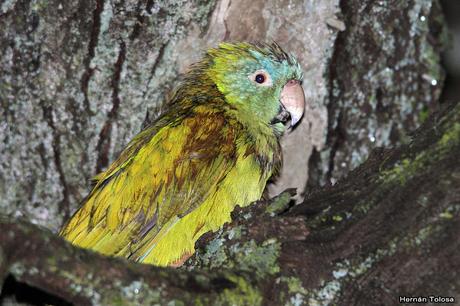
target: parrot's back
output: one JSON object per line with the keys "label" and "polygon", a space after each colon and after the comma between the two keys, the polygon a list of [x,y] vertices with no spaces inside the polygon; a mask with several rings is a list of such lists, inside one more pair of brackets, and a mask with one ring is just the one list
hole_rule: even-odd
{"label": "parrot's back", "polygon": [[280,151],[278,140],[269,125],[251,122],[251,118],[238,117],[229,109],[210,103],[189,108],[187,112],[167,115],[135,137],[114,163],[104,172],[97,176],[97,183],[81,207],[62,230],[61,235],[74,244],[86,248],[92,249],[104,254],[125,257],[140,262],[158,265],[179,265],[194,252],[194,244],[201,235],[209,231],[214,231],[230,220],[230,214],[236,205],[245,206],[261,198],[265,185],[280,161]]}

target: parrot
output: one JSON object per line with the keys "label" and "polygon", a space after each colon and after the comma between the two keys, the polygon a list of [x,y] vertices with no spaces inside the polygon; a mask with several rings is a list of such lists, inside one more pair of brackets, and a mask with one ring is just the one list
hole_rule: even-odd
{"label": "parrot", "polygon": [[116,160],[104,171],[94,177],[94,185],[80,207],[62,228],[59,234],[73,245],[110,256],[123,257],[136,262],[161,266],[180,267],[195,251],[195,243],[204,233],[216,231],[231,220],[231,213],[237,205],[244,207],[262,198],[267,181],[278,173],[282,162],[280,138],[285,131],[294,127],[302,117],[305,109],[305,96],[302,87],[303,72],[296,57],[287,53],[276,43],[224,42],[213,48],[208,49],[200,60],[191,65],[165,103],[165,109],[157,118],[142,129],[127,145]]}

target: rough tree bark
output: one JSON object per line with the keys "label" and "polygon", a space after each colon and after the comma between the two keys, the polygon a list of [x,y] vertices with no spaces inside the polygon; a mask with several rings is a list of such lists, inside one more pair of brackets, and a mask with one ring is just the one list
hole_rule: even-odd
{"label": "rough tree bark", "polygon": [[341,7],[347,30],[339,34],[334,47],[334,53],[330,62],[328,79],[329,85],[329,93],[325,101],[328,111],[327,143],[322,150],[316,150],[310,160],[309,186],[315,186],[336,181],[350,170],[358,166],[368,155],[372,147],[403,144],[408,140],[407,133],[419,126],[431,111],[437,108],[444,78],[444,72],[440,65],[440,53],[448,38],[440,5],[437,1],[341,1]]}
{"label": "rough tree bark", "polygon": [[205,49],[225,40],[244,40],[277,41],[286,49],[298,56],[306,70],[305,80],[307,96],[311,102],[305,120],[291,137],[284,140],[287,147],[296,142],[298,150],[286,150],[285,172],[291,173],[293,169],[304,169],[295,175],[284,175],[277,190],[286,186],[303,188],[307,178],[308,157],[314,146],[321,146],[327,121],[327,110],[321,105],[327,92],[324,75],[337,31],[327,23],[342,25],[335,15],[338,11],[337,0],[321,1],[301,1],[292,4],[261,1],[186,1],[178,0],[161,2],[139,1],[84,0],[67,2],[18,0],[2,2],[0,9],[0,115],[2,122],[0,130],[0,208],[7,214],[22,216],[56,231],[75,209],[88,191],[89,179],[107,166],[134,135],[139,132],[147,111],[152,115],[168,93],[177,83],[178,76],[192,63],[201,57]]}
{"label": "rough tree bark", "polygon": [[[418,126],[430,108],[435,108],[443,77],[439,63],[439,53],[444,31],[438,2],[429,0],[386,2],[344,1],[338,8],[338,0],[321,1],[307,0],[295,2],[239,1],[118,1],[102,0],[65,2],[15,0],[2,2],[0,9],[0,161],[0,208],[5,213],[26,218],[56,231],[87,193],[89,179],[111,162],[125,145],[139,130],[148,110],[152,114],[165,95],[177,82],[178,75],[200,56],[205,49],[223,40],[276,40],[286,49],[298,56],[305,71],[305,90],[309,104],[302,124],[283,140],[285,160],[281,179],[270,189],[272,195],[288,187],[296,187],[301,195],[310,171],[310,185],[317,186],[338,178],[365,159],[372,145],[392,145],[404,140],[404,132]],[[334,45],[338,31],[343,31]],[[308,163],[312,151],[315,157]]]}
{"label": "rough tree bark", "polygon": [[[399,295],[432,295],[455,296],[459,302],[459,243],[460,177],[459,162],[460,106],[452,106],[427,122],[413,137],[407,135],[425,121],[430,111],[437,109],[444,76],[438,58],[446,37],[439,2],[428,0],[400,1],[340,1],[315,1],[281,2],[225,0],[209,1],[39,1],[13,0],[0,3],[0,212],[0,279],[4,281],[3,297],[16,293],[18,300],[32,294],[48,303],[101,304],[191,304],[343,304],[397,304]],[[299,57],[306,72],[305,87],[309,105],[301,126],[283,140],[286,162],[280,182],[270,188],[272,195],[288,187],[298,187],[297,201],[301,201],[308,176],[309,191],[303,204],[287,209],[291,193],[234,213],[234,221],[219,232],[201,238],[197,253],[182,270],[161,269],[108,258],[73,248],[53,235],[87,192],[89,178],[108,165],[131,137],[138,132],[149,108],[151,115],[188,65],[200,57],[200,52],[222,40],[275,40]],[[401,146],[397,149],[376,149],[369,159],[345,179],[340,179],[366,159],[374,146]],[[49,229],[38,228],[29,221]]]}
{"label": "rough tree bark", "polygon": [[333,186],[322,188],[308,195],[303,203],[290,207],[291,192],[287,192],[267,203],[261,202],[234,212],[233,221],[218,232],[207,235],[198,242],[198,251],[182,269],[167,269],[131,263],[118,259],[109,258],[73,247],[50,232],[23,221],[4,219],[0,220],[0,248],[1,260],[0,279],[23,283],[51,294],[51,302],[101,305],[128,304],[221,305],[393,305],[399,303],[399,296],[427,296],[460,298],[460,280],[458,273],[460,266],[460,167],[460,103],[447,108],[438,116],[432,118],[414,134],[413,140],[398,149],[375,149],[367,161]]}

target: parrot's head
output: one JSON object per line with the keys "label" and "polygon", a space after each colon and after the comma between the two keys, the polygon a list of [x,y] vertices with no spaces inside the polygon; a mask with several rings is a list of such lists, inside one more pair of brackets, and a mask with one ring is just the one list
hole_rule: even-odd
{"label": "parrot's head", "polygon": [[303,115],[305,104],[304,92],[301,86],[302,84],[303,74],[300,66],[296,59],[282,50],[277,44],[221,43],[218,48],[208,50],[207,55],[209,66],[206,73],[224,96],[226,101],[236,108],[241,110],[253,118],[269,124],[273,124],[279,128],[290,119],[290,125],[293,126],[300,120]]}

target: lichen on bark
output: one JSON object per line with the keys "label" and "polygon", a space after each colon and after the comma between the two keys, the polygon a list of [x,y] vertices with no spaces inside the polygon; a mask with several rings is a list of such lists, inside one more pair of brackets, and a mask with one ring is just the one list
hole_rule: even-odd
{"label": "lichen on bark", "polygon": [[314,186],[334,183],[351,169],[357,167],[369,154],[372,147],[398,145],[406,142],[408,138],[406,133],[415,129],[426,119],[427,113],[432,112],[439,106],[437,102],[441,93],[444,75],[440,62],[440,53],[446,44],[447,33],[439,1],[419,0],[411,2],[364,2],[342,1],[341,7],[347,30],[339,34],[329,70],[328,126],[327,144],[323,150],[315,152],[311,162],[309,185]]}
{"label": "lichen on bark", "polygon": [[57,230],[65,219],[71,214],[88,191],[90,178],[107,166],[124,146],[139,130],[148,107],[162,103],[163,96],[177,75],[177,64],[157,70],[158,62],[162,60],[163,50],[171,39],[180,40],[186,33],[187,27],[195,25],[206,29],[207,18],[214,6],[214,2],[171,1],[164,3],[126,1],[122,3],[107,0],[66,2],[54,1],[19,1],[3,4],[0,16],[0,28],[5,29],[0,36],[1,54],[0,95],[2,120],[0,138],[2,145],[0,149],[0,208],[4,213],[26,217],[35,223]]}

